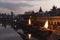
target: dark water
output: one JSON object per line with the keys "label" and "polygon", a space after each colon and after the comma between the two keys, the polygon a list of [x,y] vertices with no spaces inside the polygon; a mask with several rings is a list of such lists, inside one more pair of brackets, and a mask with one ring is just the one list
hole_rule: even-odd
{"label": "dark water", "polygon": [[0,26],[0,40],[22,40],[22,38],[14,31],[15,30],[10,27],[8,25],[6,29],[4,27]]}
{"label": "dark water", "polygon": [[[7,26],[6,30],[4,27],[0,26],[0,40],[23,40],[19,34],[17,34],[17,33],[14,29],[9,26]],[[53,34],[52,33],[51,37],[47,38],[52,40],[56,40],[60,39],[60,35],[59,37]],[[38,40],[36,39],[32,37],[31,40]],[[24,32],[20,30],[19,32],[23,33]]]}

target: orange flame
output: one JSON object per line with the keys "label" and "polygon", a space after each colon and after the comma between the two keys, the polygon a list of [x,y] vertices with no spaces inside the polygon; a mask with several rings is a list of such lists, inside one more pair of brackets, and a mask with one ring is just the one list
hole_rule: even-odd
{"label": "orange flame", "polygon": [[29,23],[30,26],[31,24],[31,20],[30,18],[28,23]]}
{"label": "orange flame", "polygon": [[45,23],[44,28],[48,28],[48,19]]}
{"label": "orange flame", "polygon": [[31,39],[31,34],[28,34],[28,38]]}

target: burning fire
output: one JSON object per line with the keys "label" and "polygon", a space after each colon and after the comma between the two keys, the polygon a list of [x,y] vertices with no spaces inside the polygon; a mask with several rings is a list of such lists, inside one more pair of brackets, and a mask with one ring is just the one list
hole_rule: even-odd
{"label": "burning fire", "polygon": [[30,26],[31,24],[31,20],[30,18],[28,23],[29,23]]}
{"label": "burning fire", "polygon": [[48,19],[45,23],[44,28],[48,28]]}
{"label": "burning fire", "polygon": [[28,38],[31,39],[31,34],[28,34]]}

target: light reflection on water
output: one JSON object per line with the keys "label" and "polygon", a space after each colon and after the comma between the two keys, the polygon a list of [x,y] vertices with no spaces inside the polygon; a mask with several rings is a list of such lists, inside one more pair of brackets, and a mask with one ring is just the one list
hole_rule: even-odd
{"label": "light reflection on water", "polygon": [[[14,32],[14,29],[9,26],[6,27],[6,30],[4,27],[0,26],[0,40],[23,40],[20,35],[19,36],[15,30]],[[19,30],[17,31],[23,34],[24,32],[21,30]],[[38,40],[36,39],[32,37],[31,40]]]}
{"label": "light reflection on water", "polygon": [[[10,26],[7,26],[6,29],[0,25],[0,40],[22,40],[22,38],[14,30],[13,28],[10,27]],[[60,37],[58,37],[58,35],[56,36],[56,35],[52,34],[52,37],[56,36],[55,39],[56,39],[56,37],[58,38],[60,38]],[[23,32],[20,30],[19,32]],[[32,38],[32,39],[35,39],[35,38]]]}

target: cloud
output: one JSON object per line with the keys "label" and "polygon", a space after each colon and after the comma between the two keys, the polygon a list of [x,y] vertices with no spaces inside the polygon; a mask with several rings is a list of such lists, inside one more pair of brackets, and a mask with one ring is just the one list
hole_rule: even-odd
{"label": "cloud", "polygon": [[3,8],[11,10],[16,10],[20,8],[21,7],[28,7],[32,6],[32,5],[25,3],[8,3],[0,2],[0,8]]}
{"label": "cloud", "polygon": [[30,1],[28,2],[33,1],[50,1],[48,0],[0,0],[0,2],[8,2],[15,3],[19,3],[23,1],[23,2],[27,2]]}
{"label": "cloud", "polygon": [[[4,9],[3,13],[5,10],[5,8],[8,13],[9,11],[7,10],[14,10],[15,13],[24,13],[26,11],[35,10],[33,11],[37,10],[35,11],[39,10],[40,6],[41,6],[44,11],[46,10],[50,10],[53,5],[55,5],[59,7],[60,7],[59,3],[60,5],[60,1],[58,0],[0,0],[0,8]],[[1,10],[0,9],[0,11],[1,11]]]}
{"label": "cloud", "polygon": [[45,0],[0,0],[1,1],[47,1]]}
{"label": "cloud", "polygon": [[10,10],[14,10],[18,8],[19,6],[19,5],[8,3],[1,3],[0,1],[0,8],[6,8]]}

